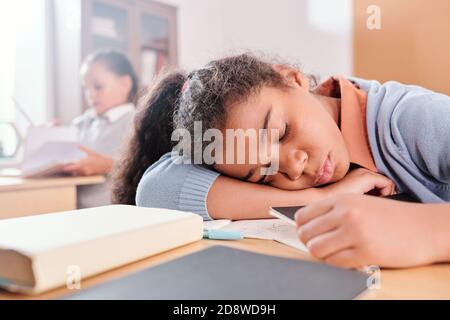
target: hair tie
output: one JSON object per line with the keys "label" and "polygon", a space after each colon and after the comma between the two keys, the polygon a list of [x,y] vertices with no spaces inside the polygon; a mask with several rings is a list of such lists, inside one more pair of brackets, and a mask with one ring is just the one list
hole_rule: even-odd
{"label": "hair tie", "polygon": [[186,80],[183,85],[181,91],[181,93],[184,93],[187,89],[189,84],[189,80]]}

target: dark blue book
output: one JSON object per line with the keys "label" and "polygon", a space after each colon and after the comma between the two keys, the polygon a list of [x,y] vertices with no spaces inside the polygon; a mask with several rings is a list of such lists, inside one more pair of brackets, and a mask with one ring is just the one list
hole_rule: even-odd
{"label": "dark blue book", "polygon": [[309,299],[353,299],[365,291],[367,287],[367,275],[357,271],[341,269],[324,264],[259,254],[220,246],[215,246],[205,250],[182,257],[174,260],[82,291],[65,298],[73,300],[108,299],[115,299],[198,300],[286,300]]}

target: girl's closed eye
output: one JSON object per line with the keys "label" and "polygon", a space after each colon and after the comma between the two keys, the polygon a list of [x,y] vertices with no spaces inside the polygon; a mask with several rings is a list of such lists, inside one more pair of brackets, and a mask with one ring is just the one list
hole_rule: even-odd
{"label": "girl's closed eye", "polygon": [[286,122],[285,125],[285,127],[282,135],[279,141],[282,142],[286,141],[288,139],[290,132],[290,128],[288,122]]}
{"label": "girl's closed eye", "polygon": [[267,185],[269,183],[268,179],[268,175],[261,175],[261,178],[256,182],[259,184]]}
{"label": "girl's closed eye", "polygon": [[259,184],[268,185],[272,182],[274,174],[270,174],[269,171],[270,168],[272,164],[270,162],[268,165],[261,168],[259,169],[261,170],[265,170],[265,173],[269,173],[267,174],[262,174],[260,178],[257,182]]}

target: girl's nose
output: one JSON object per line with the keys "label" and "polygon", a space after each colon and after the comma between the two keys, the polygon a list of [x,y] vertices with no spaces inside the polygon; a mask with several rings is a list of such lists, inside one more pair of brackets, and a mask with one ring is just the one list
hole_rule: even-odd
{"label": "girl's nose", "polygon": [[292,180],[296,180],[300,178],[306,166],[308,160],[308,156],[306,152],[302,150],[291,150],[284,155],[280,160],[280,170],[288,176]]}

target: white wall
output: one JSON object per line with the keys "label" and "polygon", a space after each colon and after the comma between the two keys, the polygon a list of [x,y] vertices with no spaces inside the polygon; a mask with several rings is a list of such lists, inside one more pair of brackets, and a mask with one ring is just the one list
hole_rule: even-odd
{"label": "white wall", "polygon": [[[53,117],[53,76],[48,67],[51,56],[48,49],[48,0],[17,0],[0,2],[0,38],[2,42],[0,46],[0,121],[14,122],[21,135],[25,134],[30,123],[25,116],[18,111],[10,98],[12,95],[17,100],[25,112],[34,124],[41,124]],[[14,131],[3,126],[0,129],[0,144],[5,150],[14,151],[19,141]],[[19,157],[16,158],[0,164],[0,166],[9,166],[15,163]]]}
{"label": "white wall", "polygon": [[[292,62],[301,64],[303,70],[324,76],[335,74],[348,75],[352,72],[351,0],[159,0],[178,7],[179,65],[188,70],[198,67],[215,58],[244,51],[257,51]],[[55,0],[57,46],[55,54],[58,72],[56,76],[56,117],[64,122],[68,122],[80,113],[82,108],[81,93],[78,70],[81,57],[80,42],[81,0]]]}
{"label": "white wall", "polygon": [[79,71],[81,60],[81,0],[54,0],[55,20],[55,41],[56,45],[55,49],[56,81],[55,103],[56,103],[56,116],[62,123],[68,123],[82,113],[82,92],[80,84]]}
{"label": "white wall", "polygon": [[17,11],[15,7],[11,8],[4,3],[0,3],[0,36],[3,44],[0,51],[0,121],[13,121],[15,117],[14,108],[9,96],[14,95],[15,76],[16,44],[16,31],[18,22],[15,13]]}
{"label": "white wall", "polygon": [[[19,0],[12,2],[2,2],[0,8],[1,13],[0,18],[1,39],[5,41],[0,49],[1,54],[0,72],[2,76],[0,94],[1,109],[0,114],[2,119],[11,121],[15,120],[23,131],[28,125],[25,118],[16,111],[11,102],[9,96],[13,96],[19,101],[23,108],[36,123],[41,123],[46,121],[52,111],[51,100],[48,95],[52,80],[47,71],[47,47],[45,14],[47,9],[45,0]],[[27,10],[22,9],[27,6]]]}
{"label": "white wall", "polygon": [[189,69],[201,66],[213,58],[248,50],[261,52],[293,62],[300,63],[305,71],[317,73],[323,76],[334,74],[349,75],[352,70],[352,23],[351,0],[204,0],[160,0],[178,7],[179,61],[182,67]]}

